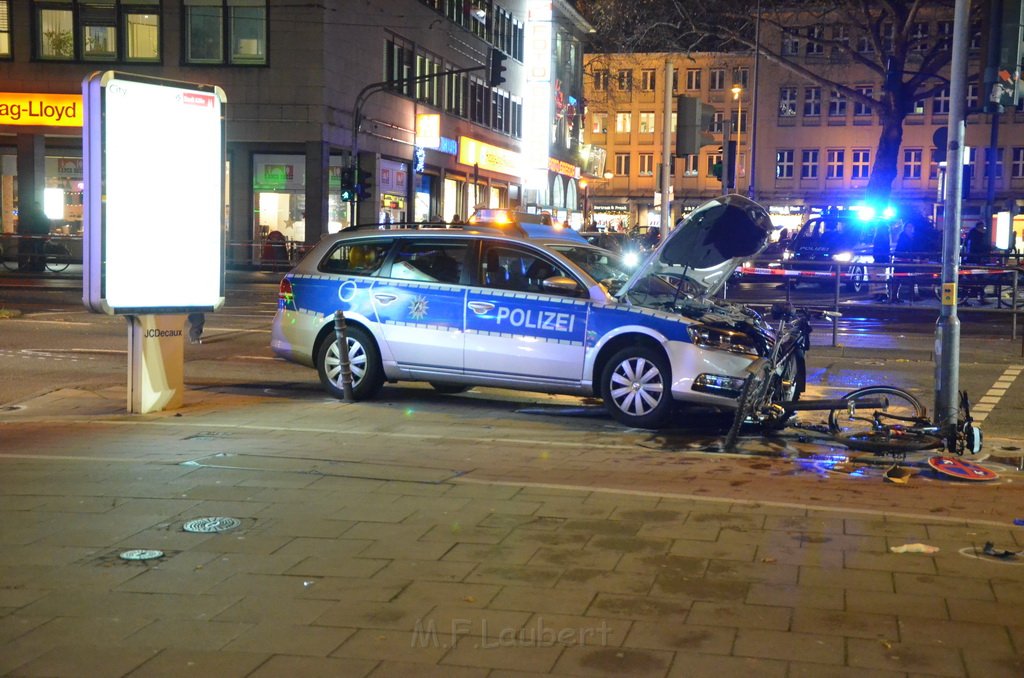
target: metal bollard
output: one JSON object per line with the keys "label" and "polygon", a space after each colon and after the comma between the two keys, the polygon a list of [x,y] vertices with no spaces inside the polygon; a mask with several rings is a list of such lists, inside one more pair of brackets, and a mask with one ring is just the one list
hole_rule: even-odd
{"label": "metal bollard", "polygon": [[354,402],[352,387],[352,377],[349,352],[348,347],[346,325],[343,311],[337,310],[335,314],[335,332],[339,355],[341,384],[343,393],[343,397],[346,402]]}

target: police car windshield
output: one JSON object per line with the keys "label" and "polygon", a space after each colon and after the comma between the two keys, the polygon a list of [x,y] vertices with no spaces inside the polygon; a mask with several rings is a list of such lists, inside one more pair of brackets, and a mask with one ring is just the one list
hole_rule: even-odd
{"label": "police car windshield", "polygon": [[[609,251],[593,247],[581,246],[551,245],[550,247],[565,256],[582,269],[595,280],[601,283],[612,296],[617,296],[622,287],[632,274],[635,265],[628,265],[623,257]],[[656,305],[655,296],[661,300],[665,297],[671,298],[675,293],[675,288],[658,276],[651,275],[646,283],[640,285],[640,295],[630,295],[630,300],[639,305]]]}

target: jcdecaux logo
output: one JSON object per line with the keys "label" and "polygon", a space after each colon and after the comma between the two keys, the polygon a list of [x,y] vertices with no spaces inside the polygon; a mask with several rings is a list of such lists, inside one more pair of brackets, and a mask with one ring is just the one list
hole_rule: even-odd
{"label": "jcdecaux logo", "polygon": [[144,332],[144,338],[160,338],[180,336],[182,335],[182,330],[171,330],[149,329]]}

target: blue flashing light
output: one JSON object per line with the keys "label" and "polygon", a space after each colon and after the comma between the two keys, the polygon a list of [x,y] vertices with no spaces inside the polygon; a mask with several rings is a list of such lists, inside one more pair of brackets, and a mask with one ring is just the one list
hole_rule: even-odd
{"label": "blue flashing light", "polygon": [[866,205],[861,205],[854,208],[857,213],[859,219],[863,221],[869,221],[874,219],[876,215],[876,211],[873,207]]}
{"label": "blue flashing light", "polygon": [[893,219],[896,215],[896,211],[894,207],[890,206],[886,206],[882,213],[882,217],[886,219]]}

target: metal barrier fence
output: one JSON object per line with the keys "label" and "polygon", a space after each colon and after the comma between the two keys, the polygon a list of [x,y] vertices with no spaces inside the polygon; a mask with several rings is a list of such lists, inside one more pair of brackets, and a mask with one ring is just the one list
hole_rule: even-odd
{"label": "metal barrier fence", "polygon": [[[901,262],[887,263],[826,263],[800,262],[798,269],[778,260],[756,260],[737,270],[738,281],[749,283],[769,283],[782,286],[786,301],[791,303],[795,286],[800,283],[813,283],[832,291],[831,304],[819,306],[819,310],[839,311],[844,302],[848,303],[856,296],[860,308],[891,308],[902,301],[910,306],[924,302],[942,303],[941,264]],[[988,266],[967,264],[960,268],[955,294],[958,306],[972,313],[1010,314],[1011,339],[1017,339],[1018,315],[1024,311],[1024,266]],[[969,306],[968,301],[977,297],[988,301],[987,306]],[[862,301],[866,289],[870,293],[873,288],[878,295],[874,301]],[[899,297],[900,292],[906,294],[905,300]],[[836,331],[833,326],[833,344]]]}

